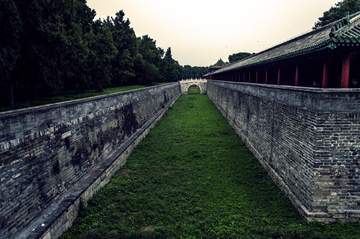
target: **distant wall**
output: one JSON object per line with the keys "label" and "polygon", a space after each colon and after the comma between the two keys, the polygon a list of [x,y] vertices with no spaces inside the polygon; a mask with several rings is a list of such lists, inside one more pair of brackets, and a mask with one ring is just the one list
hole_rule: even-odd
{"label": "distant wall", "polygon": [[316,89],[297,87],[277,86],[215,81],[209,80],[207,86],[207,94],[237,133],[246,143],[249,148],[268,172],[271,177],[287,195],[298,210],[309,221],[318,221],[331,222],[338,219],[345,222],[359,220],[360,216],[360,95],[360,89]]}
{"label": "distant wall", "polygon": [[99,188],[104,185],[114,172],[125,162],[127,157],[136,144],[156,122],[166,109],[181,93],[179,82],[170,84],[113,94],[7,112],[0,114],[0,238],[16,237],[31,238],[38,238],[45,233],[46,238],[53,238],[58,236],[71,225],[72,221],[77,215],[77,210],[81,197],[88,198]]}

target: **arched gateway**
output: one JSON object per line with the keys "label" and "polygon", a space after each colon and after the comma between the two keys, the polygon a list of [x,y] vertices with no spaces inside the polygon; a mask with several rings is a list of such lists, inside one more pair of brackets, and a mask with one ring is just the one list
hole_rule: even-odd
{"label": "arched gateway", "polygon": [[207,92],[207,80],[203,79],[189,79],[185,80],[182,80],[180,81],[181,91],[182,94],[187,94],[188,92],[189,87],[195,85],[199,87],[200,89],[200,94],[206,94]]}

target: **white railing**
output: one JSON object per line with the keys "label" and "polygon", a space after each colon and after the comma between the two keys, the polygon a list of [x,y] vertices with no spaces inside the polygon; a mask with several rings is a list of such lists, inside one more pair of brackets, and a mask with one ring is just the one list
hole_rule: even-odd
{"label": "white railing", "polygon": [[183,79],[179,81],[182,82],[186,82],[193,81],[200,82],[198,81],[203,82],[207,81],[208,80],[204,79],[199,78],[201,79],[195,78],[197,79]]}

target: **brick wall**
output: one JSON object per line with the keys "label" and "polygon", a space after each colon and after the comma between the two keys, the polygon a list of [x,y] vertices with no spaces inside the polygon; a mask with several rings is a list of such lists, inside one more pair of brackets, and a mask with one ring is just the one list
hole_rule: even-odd
{"label": "brick wall", "polygon": [[309,221],[318,221],[331,222],[338,219],[345,222],[358,220],[360,216],[360,165],[360,89],[313,89],[309,88],[214,81],[208,81],[207,93],[217,107],[265,168],[274,181],[279,185],[302,215]]}
{"label": "brick wall", "polygon": [[[124,163],[123,158],[130,153],[126,146],[131,138],[135,142],[137,138],[131,137],[139,133],[140,128],[145,132],[150,120],[155,121],[153,117],[163,111],[166,106],[178,97],[180,93],[180,87],[178,83],[164,85],[103,96],[101,96],[1,113],[0,116],[0,238],[15,237],[28,237],[25,231],[31,230],[32,223],[39,218],[47,218],[60,205],[71,201],[71,196],[78,195],[74,198],[78,205],[80,194],[74,188],[76,184],[82,180],[90,185],[97,180],[97,184],[101,186],[113,171],[112,169],[104,175],[96,174],[105,170],[119,157],[121,161],[119,167]],[[123,148],[121,153],[114,158],[114,154],[121,148]],[[89,178],[89,174],[100,176],[101,180],[93,177]],[[92,195],[92,191],[96,191],[98,187],[87,193]],[[44,231],[49,228],[45,224]],[[62,210],[68,210],[69,205]],[[35,239],[42,233],[37,233]]]}

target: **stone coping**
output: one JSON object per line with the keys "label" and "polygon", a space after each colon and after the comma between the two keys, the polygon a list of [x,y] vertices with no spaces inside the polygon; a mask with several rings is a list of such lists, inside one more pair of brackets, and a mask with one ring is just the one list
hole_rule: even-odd
{"label": "stone coping", "polygon": [[328,89],[317,88],[301,87],[277,85],[271,85],[254,83],[234,82],[228,82],[212,80],[208,80],[208,84],[215,84],[221,87],[231,89],[254,96],[276,101],[280,103],[296,107],[303,110],[307,110],[317,112],[335,112],[339,113],[343,112],[350,113],[360,113],[360,89],[356,88],[352,89],[336,89],[326,88]]}
{"label": "stone coping", "polygon": [[174,83],[169,83],[167,84],[147,87],[139,89],[137,89],[126,91],[119,92],[110,94],[106,94],[97,96],[89,97],[61,102],[37,106],[14,110],[2,112],[0,112],[0,120],[10,117],[16,117],[24,114],[40,112],[49,110],[50,109],[54,109],[73,105],[78,104],[90,102],[95,100],[99,100],[103,99],[120,95],[125,95],[131,93],[144,91],[148,91],[149,89],[165,87],[165,88],[172,87],[172,86],[180,83],[176,82],[172,82]]}

